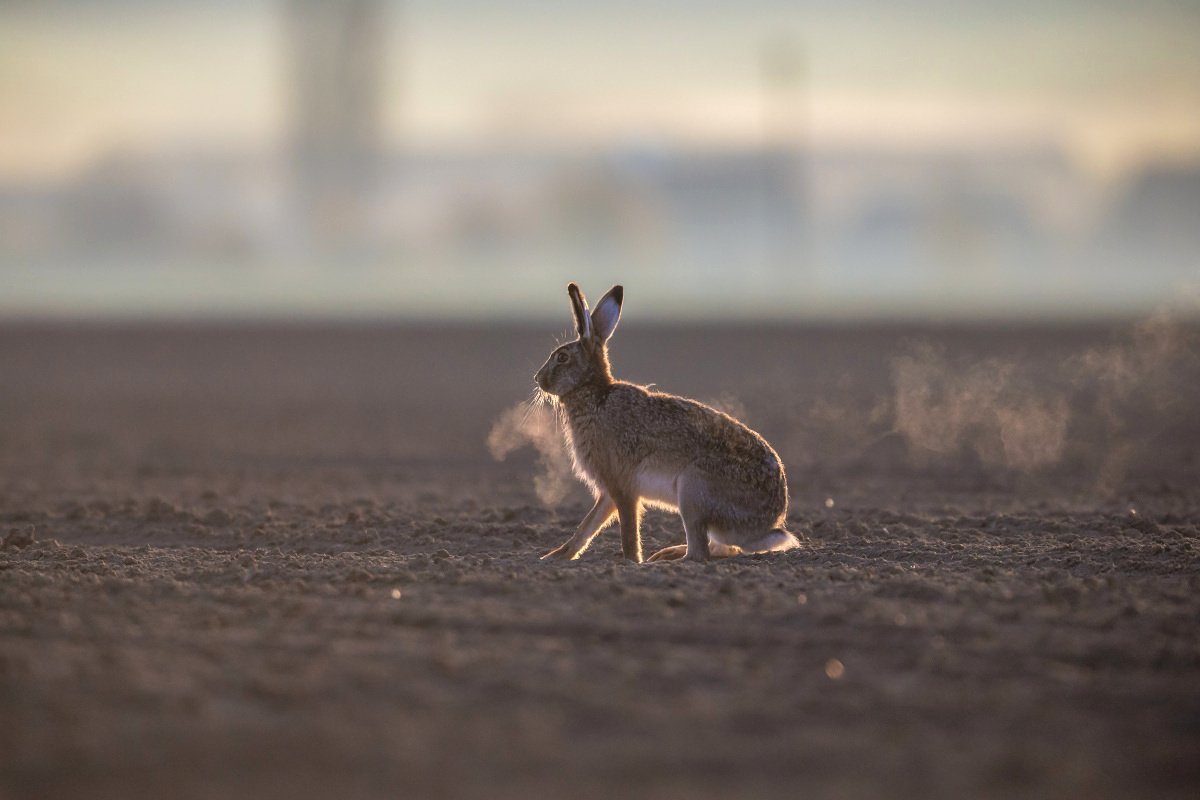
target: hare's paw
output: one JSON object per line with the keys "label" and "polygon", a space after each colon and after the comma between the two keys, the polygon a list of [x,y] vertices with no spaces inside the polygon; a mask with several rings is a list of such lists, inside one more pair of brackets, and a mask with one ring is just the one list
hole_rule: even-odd
{"label": "hare's paw", "polygon": [[543,555],[540,560],[545,560],[549,559],[554,560],[568,560],[572,558],[572,554],[568,545],[570,543],[565,543],[565,544]]}
{"label": "hare's paw", "polygon": [[678,545],[661,549],[650,556],[646,561],[650,562],[672,560],[683,558],[687,552],[687,545]]}

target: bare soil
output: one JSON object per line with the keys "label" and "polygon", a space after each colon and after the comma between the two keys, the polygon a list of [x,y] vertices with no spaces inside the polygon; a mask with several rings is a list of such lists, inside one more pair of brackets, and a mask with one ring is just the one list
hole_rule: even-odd
{"label": "bare soil", "polygon": [[[565,541],[590,504],[579,485],[539,497],[534,479],[556,463],[528,447],[496,462],[485,442],[504,412],[529,395],[533,372],[555,341],[551,331],[511,327],[10,325],[0,329],[0,536],[11,537],[0,551],[0,796],[17,798],[596,797],[1194,798],[1200,790],[1200,395],[1194,330],[1186,327],[941,328],[639,328],[624,323],[612,346],[617,375],[731,408],[776,446],[789,470],[791,528],[807,539],[800,550],[706,564],[625,564],[611,528],[576,563],[541,563],[539,556]],[[646,551],[681,540],[678,518],[651,511],[644,528]]]}

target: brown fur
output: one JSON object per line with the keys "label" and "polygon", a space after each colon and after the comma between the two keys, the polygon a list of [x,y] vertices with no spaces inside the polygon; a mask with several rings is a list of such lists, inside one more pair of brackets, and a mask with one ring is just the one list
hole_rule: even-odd
{"label": "brown fur", "polygon": [[694,560],[707,560],[711,549],[718,557],[748,550],[786,549],[798,543],[784,528],[787,506],[787,490],[782,461],[762,437],[731,417],[697,402],[612,379],[606,344],[618,320],[624,291],[618,285],[605,295],[589,317],[581,291],[572,283],[569,292],[580,338],[556,349],[535,377],[542,390],[556,398],[563,411],[565,432],[578,475],[592,488],[598,502],[571,539],[546,557],[577,558],[614,513],[620,518],[623,556],[641,562],[639,519],[643,503],[680,510],[688,540],[686,549],[666,548],[651,560],[685,556]]}

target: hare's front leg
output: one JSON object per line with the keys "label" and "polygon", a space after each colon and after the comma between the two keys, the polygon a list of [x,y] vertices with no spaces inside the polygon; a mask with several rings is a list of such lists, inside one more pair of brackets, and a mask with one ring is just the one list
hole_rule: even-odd
{"label": "hare's front leg", "polygon": [[588,546],[594,537],[611,519],[617,509],[616,505],[607,494],[601,494],[593,508],[585,517],[572,537],[560,547],[544,555],[542,559],[551,558],[555,559],[570,560],[577,559]]}

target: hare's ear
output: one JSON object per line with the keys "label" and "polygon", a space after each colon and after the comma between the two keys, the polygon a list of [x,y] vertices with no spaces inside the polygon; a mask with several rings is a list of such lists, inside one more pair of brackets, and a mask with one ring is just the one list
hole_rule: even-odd
{"label": "hare's ear", "polygon": [[615,285],[606,293],[598,303],[591,316],[591,323],[594,330],[594,335],[601,341],[605,341],[612,335],[620,316],[623,299],[623,286]]}
{"label": "hare's ear", "polygon": [[586,301],[578,286],[573,282],[568,285],[568,291],[570,298],[573,312],[575,317],[578,335],[581,340],[586,340],[592,336],[592,321],[589,315]]}

